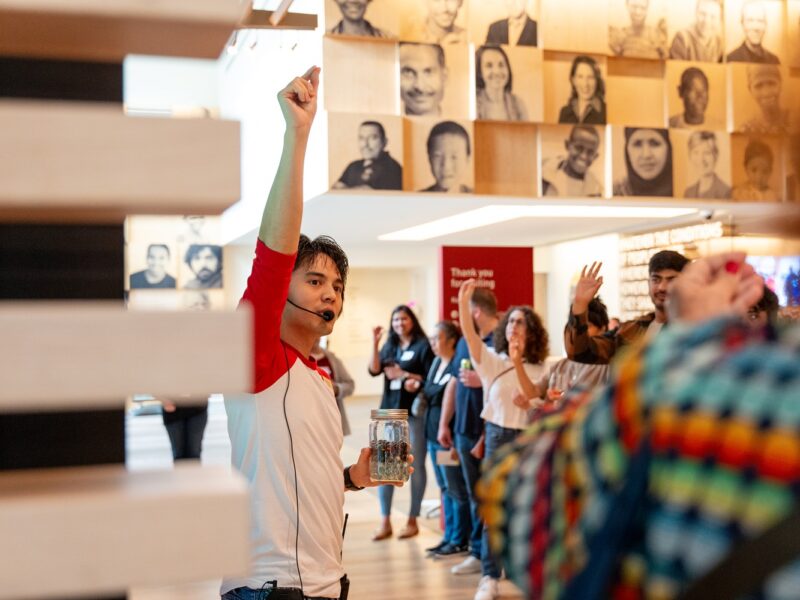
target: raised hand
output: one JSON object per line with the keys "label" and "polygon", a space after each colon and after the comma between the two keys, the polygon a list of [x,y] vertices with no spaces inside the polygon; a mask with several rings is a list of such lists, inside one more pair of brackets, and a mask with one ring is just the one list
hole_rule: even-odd
{"label": "raised hand", "polygon": [[750,307],[757,303],[763,294],[764,281],[745,260],[746,254],[741,252],[730,252],[696,260],[686,266],[670,290],[668,308],[670,318],[690,322],[697,322],[728,314],[745,315]]}
{"label": "raised hand", "polygon": [[524,345],[518,334],[513,334],[509,342],[508,351],[509,358],[514,364],[521,363],[523,360]]}
{"label": "raised hand", "polygon": [[476,283],[474,279],[467,279],[462,283],[458,294],[459,308],[463,310],[466,307],[468,311],[468,306],[474,292]]}
{"label": "raised hand", "polygon": [[309,130],[316,114],[320,67],[311,67],[302,77],[296,77],[284,88],[278,94],[279,103],[288,127],[298,130]]}
{"label": "raised hand", "polygon": [[377,347],[384,332],[384,328],[380,326],[375,326],[372,331],[374,345]]}
{"label": "raised hand", "polygon": [[603,282],[603,277],[598,275],[603,262],[593,262],[591,266],[584,266],[575,289],[575,295],[572,306],[572,313],[576,315],[584,313],[588,308],[590,302],[597,294]]}

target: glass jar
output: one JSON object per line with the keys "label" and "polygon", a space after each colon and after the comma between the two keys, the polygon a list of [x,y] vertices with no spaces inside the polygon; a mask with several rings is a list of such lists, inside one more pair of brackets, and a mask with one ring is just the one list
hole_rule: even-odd
{"label": "glass jar", "polygon": [[404,409],[373,409],[371,413],[371,421],[369,430],[371,454],[370,459],[370,475],[373,480],[390,483],[406,482],[409,477],[409,467],[408,458],[410,450],[408,418],[408,411]]}

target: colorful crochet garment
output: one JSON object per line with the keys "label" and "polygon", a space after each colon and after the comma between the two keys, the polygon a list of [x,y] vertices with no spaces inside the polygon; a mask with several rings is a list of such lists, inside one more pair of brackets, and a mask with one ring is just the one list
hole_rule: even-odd
{"label": "colorful crochet garment", "polygon": [[[542,416],[516,440],[499,451],[477,487],[492,546],[503,561],[509,578],[531,598],[558,598],[587,562],[587,547],[604,552],[596,537],[621,499],[632,461],[644,442],[649,448],[641,499],[622,540],[606,598],[664,600],[678,597],[688,583],[706,573],[738,542],[755,536],[787,515],[800,498],[800,327],[754,332],[738,320],[720,319],[698,325],[673,325],[661,332],[647,347],[638,346],[618,358],[609,385],[593,395],[573,395],[560,410]],[[779,600],[800,597],[800,560],[773,574],[756,597]]]}

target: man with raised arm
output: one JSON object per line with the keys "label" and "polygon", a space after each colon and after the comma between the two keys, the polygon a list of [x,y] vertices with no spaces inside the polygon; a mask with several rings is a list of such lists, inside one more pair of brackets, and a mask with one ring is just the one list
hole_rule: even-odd
{"label": "man with raised arm", "polygon": [[348,266],[347,256],[334,240],[323,236],[313,240],[301,235],[303,166],[310,129],[317,109],[319,69],[314,67],[292,81],[277,95],[286,123],[282,155],[262,219],[252,270],[241,303],[250,305],[254,318],[254,379],[252,393],[225,400],[233,464],[249,481],[251,513],[251,565],[248,574],[224,579],[221,588],[222,600],[236,600],[260,597],[259,592],[273,587],[294,588],[292,597],[312,599],[338,599],[342,593],[344,572],[341,563],[344,490],[376,485],[369,477],[369,449],[363,449],[357,463],[344,469],[339,455],[343,440],[341,421],[330,377],[318,367],[311,355],[317,337],[330,334],[342,309]]}
{"label": "man with raised arm", "polygon": [[594,336],[589,335],[587,310],[590,302],[597,294],[603,282],[603,278],[599,274],[602,263],[595,262],[583,268],[577,285],[569,319],[564,334],[565,348],[569,359],[577,362],[589,364],[609,364],[617,351],[621,347],[634,342],[646,335],[651,336],[655,335],[667,321],[667,295],[673,283],[689,261],[686,257],[675,251],[665,250],[656,253],[651,257],[648,265],[649,281],[649,294],[655,310],[636,319],[622,323],[618,329]]}

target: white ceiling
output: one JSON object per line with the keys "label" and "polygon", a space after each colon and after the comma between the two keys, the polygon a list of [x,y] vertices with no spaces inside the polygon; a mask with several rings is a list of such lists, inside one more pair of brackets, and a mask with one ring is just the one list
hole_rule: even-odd
{"label": "white ceiling", "polygon": [[[736,226],[738,233],[748,233],[752,224],[754,233],[768,234],[773,227],[797,222],[800,205],[789,205],[653,199],[551,200],[471,195],[417,194],[405,192],[363,192],[344,191],[327,193],[309,200],[305,204],[303,232],[310,236],[329,235],[345,247],[374,248],[382,254],[393,251],[414,253],[423,248],[437,248],[444,245],[519,246],[541,246],[612,233],[634,233],[678,225],[702,222],[710,213],[714,218]],[[638,218],[541,218],[521,218],[427,240],[410,242],[379,241],[377,236],[494,204],[525,205],[551,205],[557,203],[576,205],[633,206],[694,208],[701,212],[690,216],[668,219]],[[254,243],[256,234],[254,230],[235,243]],[[796,237],[800,237],[800,225],[794,231]],[[792,234],[790,229],[782,235]]]}

